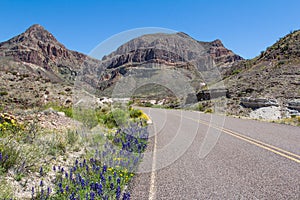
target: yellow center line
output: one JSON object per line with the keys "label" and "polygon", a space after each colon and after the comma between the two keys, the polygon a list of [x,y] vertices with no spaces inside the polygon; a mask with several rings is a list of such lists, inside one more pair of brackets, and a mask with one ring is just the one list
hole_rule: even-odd
{"label": "yellow center line", "polygon": [[237,138],[252,144],[264,149],[272,152],[276,154],[289,159],[298,163],[300,163],[300,156],[291,152],[290,152],[274,146],[260,141],[252,138],[233,131],[228,129],[218,127],[209,123],[206,121],[202,120],[198,120],[188,117],[183,117],[197,122],[211,127],[218,130],[222,131],[222,132]]}

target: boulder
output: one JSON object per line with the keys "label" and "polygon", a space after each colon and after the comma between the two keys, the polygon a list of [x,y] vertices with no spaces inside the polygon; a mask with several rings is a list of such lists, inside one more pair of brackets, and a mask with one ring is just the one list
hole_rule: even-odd
{"label": "boulder", "polygon": [[292,100],[287,103],[289,105],[287,107],[290,109],[300,111],[300,99],[295,99],[297,100]]}
{"label": "boulder", "polygon": [[277,100],[273,99],[261,98],[255,98],[247,97],[245,98],[241,98],[240,100],[240,104],[244,107],[254,109],[263,108],[261,107],[277,106],[275,107],[279,106]]}
{"label": "boulder", "polygon": [[230,98],[230,95],[227,89],[211,89],[209,90],[203,90],[197,93],[197,100],[199,101],[203,101],[217,98],[222,97]]}

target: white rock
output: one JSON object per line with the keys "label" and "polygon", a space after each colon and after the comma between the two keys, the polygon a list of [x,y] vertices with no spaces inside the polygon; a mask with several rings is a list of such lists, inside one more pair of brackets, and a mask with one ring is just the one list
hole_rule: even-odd
{"label": "white rock", "polygon": [[281,119],[282,117],[281,112],[281,108],[279,107],[273,106],[269,106],[271,107],[263,107],[255,110],[250,113],[250,118],[257,119],[274,120]]}

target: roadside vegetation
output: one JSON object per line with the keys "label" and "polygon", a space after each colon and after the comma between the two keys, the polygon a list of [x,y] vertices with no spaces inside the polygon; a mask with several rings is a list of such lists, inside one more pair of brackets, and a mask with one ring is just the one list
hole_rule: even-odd
{"label": "roadside vegetation", "polygon": [[274,123],[284,124],[296,126],[300,126],[300,116],[297,116],[293,115],[289,118],[285,118],[283,119],[271,121]]}
{"label": "roadside vegetation", "polygon": [[148,136],[146,124],[148,117],[141,111],[130,107],[126,109],[117,108],[113,110],[109,107],[93,110],[82,110],[82,115],[77,114],[70,108],[52,104],[44,108],[47,109],[51,108],[56,112],[63,112],[66,116],[71,117],[79,123],[81,127],[77,127],[62,131],[52,130],[43,128],[37,123],[33,121],[20,120],[10,114],[0,112],[0,199],[130,199],[130,194],[127,190],[127,185],[133,177],[144,152],[147,146]]}

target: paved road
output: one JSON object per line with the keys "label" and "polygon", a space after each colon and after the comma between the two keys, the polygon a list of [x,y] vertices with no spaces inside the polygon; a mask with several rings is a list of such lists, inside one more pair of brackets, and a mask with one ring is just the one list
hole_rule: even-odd
{"label": "paved road", "polygon": [[[140,200],[145,199],[237,199],[300,199],[300,128],[296,127],[228,117],[205,114],[187,111],[154,109],[144,109],[144,111],[153,119],[153,124],[150,128],[152,135],[146,158],[141,165],[140,170],[147,172],[138,174],[130,186],[132,198]],[[155,169],[152,173],[148,168]]]}

